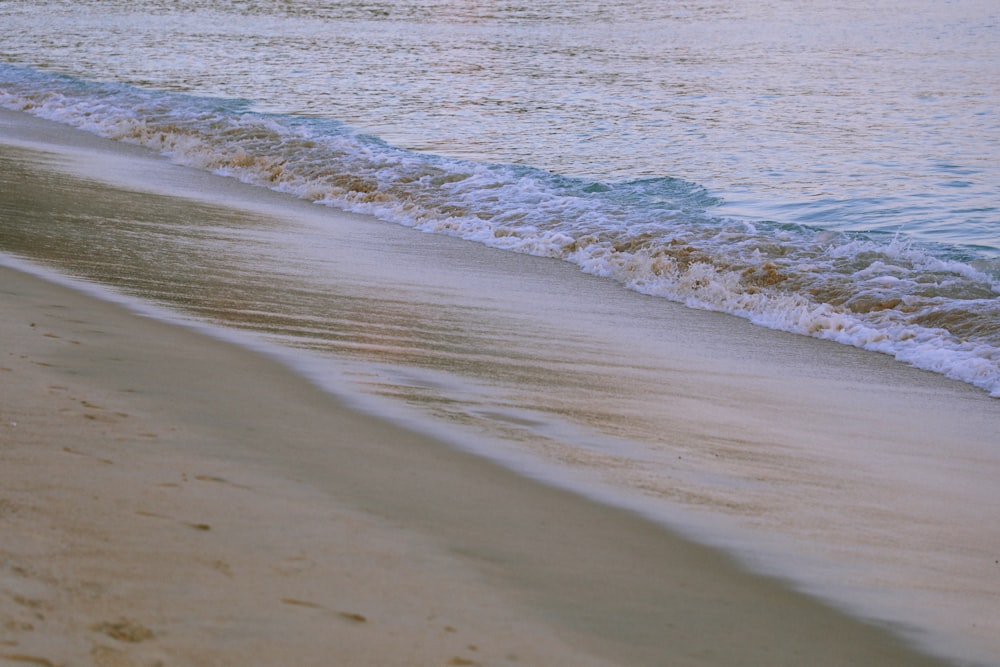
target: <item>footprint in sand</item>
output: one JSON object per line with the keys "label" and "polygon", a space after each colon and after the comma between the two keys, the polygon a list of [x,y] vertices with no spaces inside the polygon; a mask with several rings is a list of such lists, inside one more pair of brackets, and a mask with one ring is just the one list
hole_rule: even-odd
{"label": "footprint in sand", "polygon": [[448,665],[459,666],[469,666],[480,667],[481,663],[471,660],[457,656],[455,656],[447,663]]}
{"label": "footprint in sand", "polygon": [[208,481],[220,483],[230,483],[226,479],[221,477],[209,475],[197,475],[193,478],[200,481]]}
{"label": "footprint in sand", "polygon": [[356,623],[366,623],[368,619],[364,616],[360,614],[351,612],[338,612],[339,616],[346,620]]}
{"label": "footprint in sand", "polygon": [[0,654],[0,658],[4,659],[11,662],[39,665],[46,667],[57,667],[57,665],[51,661],[45,658],[23,654]]}
{"label": "footprint in sand", "polygon": [[223,560],[216,560],[211,563],[212,568],[217,571],[229,577],[233,576],[232,568],[231,568],[230,564]]}
{"label": "footprint in sand", "polygon": [[101,411],[100,413],[95,413],[89,412],[82,414],[86,419],[108,423],[116,423],[121,420],[129,417],[128,413],[120,412],[116,412],[112,413],[107,411],[105,407],[91,403],[85,400],[81,400],[80,403],[84,408]]}
{"label": "footprint in sand", "polygon": [[92,458],[102,463],[110,465],[114,464],[114,461],[106,458],[98,457],[88,453],[73,449],[67,446],[64,446],[63,449],[64,452],[80,456],[84,456],[90,458]]}
{"label": "footprint in sand", "polygon": [[28,598],[19,594],[11,595],[11,598],[15,603],[30,611],[36,620],[45,620],[45,614],[43,613],[49,609],[49,605],[45,601]]}
{"label": "footprint in sand", "polygon": [[231,480],[221,477],[213,475],[195,475],[194,479],[200,481],[210,482],[223,484],[240,489],[249,490],[253,488],[251,487],[233,482]]}
{"label": "footprint in sand", "polygon": [[[322,605],[313,602],[292,598],[284,598],[280,601],[284,604],[315,609],[326,609]],[[351,612],[340,611],[335,613],[341,618],[355,624],[362,624],[368,622],[368,618],[362,614]]]}
{"label": "footprint in sand", "polygon": [[280,601],[284,604],[295,606],[299,606],[304,607],[318,609],[323,608],[322,605],[315,603],[307,601],[291,598],[284,598]]}
{"label": "footprint in sand", "polygon": [[99,632],[118,641],[129,643],[139,643],[156,637],[153,631],[139,623],[126,618],[122,618],[115,622],[104,622],[96,624],[90,628],[94,631]]}

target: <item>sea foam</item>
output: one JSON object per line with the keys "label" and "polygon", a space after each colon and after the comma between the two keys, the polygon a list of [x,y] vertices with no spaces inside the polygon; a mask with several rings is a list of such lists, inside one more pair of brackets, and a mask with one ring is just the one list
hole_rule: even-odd
{"label": "sea foam", "polygon": [[452,235],[501,249],[571,261],[588,273],[616,280],[630,289],[704,309],[730,313],[760,325],[885,353],[907,363],[972,384],[1000,398],[1000,265],[955,247],[916,244],[905,237],[836,232],[806,226],[727,218],[711,213],[718,201],[699,185],[668,177],[609,183],[566,177],[528,166],[480,163],[403,150],[357,132],[335,120],[253,113],[246,101],[214,99],[147,90],[121,84],[99,83],[17,67],[0,66],[0,104],[114,139],[150,147],[177,162],[345,210],[367,214],[424,231]]}

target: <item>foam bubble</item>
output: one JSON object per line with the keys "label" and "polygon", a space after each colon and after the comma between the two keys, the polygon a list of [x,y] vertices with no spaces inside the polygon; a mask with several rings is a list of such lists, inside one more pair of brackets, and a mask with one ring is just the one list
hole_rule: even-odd
{"label": "foam bubble", "polygon": [[950,249],[916,245],[901,236],[882,239],[765,222],[727,219],[711,215],[712,197],[698,185],[667,177],[612,184],[569,178],[523,166],[485,164],[409,152],[356,133],[336,121],[250,113],[242,101],[209,99],[150,91],[118,84],[89,83],[73,78],[5,66],[0,67],[0,104],[112,138],[153,148],[178,162],[338,208],[367,214],[425,231],[456,236],[501,249],[567,260],[592,274],[617,280],[629,289],[747,318],[756,324],[882,352],[913,365],[970,383],[1000,398],[1000,274],[989,258],[956,259]]}

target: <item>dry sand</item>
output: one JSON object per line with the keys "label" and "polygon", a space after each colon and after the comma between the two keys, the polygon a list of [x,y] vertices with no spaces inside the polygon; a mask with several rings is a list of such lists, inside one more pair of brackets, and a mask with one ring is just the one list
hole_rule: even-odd
{"label": "dry sand", "polygon": [[192,331],[134,314],[116,306],[4,267],[0,279],[0,664],[65,665],[915,665],[935,663],[910,651],[885,631],[860,623],[768,579],[744,573],[725,556],[680,539],[645,520],[530,481],[438,442],[349,410],[272,360]]}

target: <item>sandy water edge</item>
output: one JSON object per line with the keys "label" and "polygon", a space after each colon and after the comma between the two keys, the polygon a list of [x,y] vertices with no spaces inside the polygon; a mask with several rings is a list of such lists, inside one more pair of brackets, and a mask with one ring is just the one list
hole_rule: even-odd
{"label": "sandy water edge", "polygon": [[[433,534],[437,534],[444,530],[444,526],[439,521],[435,521],[434,518],[441,518],[438,513],[432,512],[430,514],[414,513],[411,507],[400,507],[397,499],[386,498],[383,494],[386,490],[385,485],[378,484],[376,489],[370,488],[364,485],[356,486],[357,480],[354,476],[349,479],[345,479],[341,480],[345,486],[338,485],[339,488],[346,488],[350,489],[352,494],[358,494],[366,498],[365,502],[365,506],[373,505],[381,507],[388,502],[392,507],[388,509],[383,508],[380,512],[393,517],[394,525],[404,525],[421,527],[421,532]],[[269,471],[273,471],[275,465],[286,468],[290,466],[296,468],[295,478],[299,480],[313,479],[314,476],[319,474],[319,468],[314,465],[316,462],[314,453],[299,457],[294,461],[285,460],[277,461],[269,460],[273,453],[270,449],[270,446],[261,441],[256,443],[261,448],[261,451],[267,452],[264,457],[268,459],[267,467]],[[471,526],[475,525],[477,530],[483,530],[480,524],[484,521],[484,517],[490,518],[491,504],[487,503],[476,508],[470,508],[470,512],[474,515],[484,508],[485,512],[480,515],[477,522],[460,523],[453,528],[459,532],[454,535],[450,536],[446,541],[450,543],[456,541],[461,542],[473,537],[468,534]],[[221,428],[224,432],[220,437],[219,441],[230,441],[236,438],[243,439],[243,430],[231,428],[232,424],[225,423]],[[650,645],[655,648],[651,648],[649,653],[650,659],[647,663],[640,662],[635,664],[661,664],[655,660],[657,655],[662,660],[662,652],[663,646],[661,640],[655,638]],[[567,609],[565,604],[559,603],[555,605],[559,610],[556,616],[564,616],[569,612],[569,616],[573,617],[585,613],[589,614],[594,613],[598,616],[602,616],[605,612],[592,612],[582,609]],[[235,455],[238,460],[245,460],[249,452],[245,448],[251,441],[244,440],[238,450],[227,451],[224,455],[225,458],[231,458]],[[502,499],[502,505],[509,505],[511,492],[515,489],[520,489],[520,485],[525,480],[520,480],[515,485],[508,488]],[[586,581],[590,582],[595,578],[599,579],[608,572],[598,567],[596,570],[592,570],[592,574]],[[429,474],[422,478],[416,469],[412,476],[418,479],[427,479],[432,478],[437,479],[437,470],[427,471]],[[620,642],[621,638],[620,629],[610,630],[602,626],[601,633],[613,635],[619,637],[614,642]],[[318,479],[318,484],[325,488],[330,486],[331,480],[328,475],[320,475],[321,479]],[[400,451],[393,454],[387,454],[389,460],[393,461],[392,465],[398,467]],[[641,532],[652,530],[659,532],[661,529],[641,521],[643,525]],[[517,590],[518,586],[510,587],[511,581],[505,579],[503,582],[503,588],[510,590]],[[288,415],[282,414],[276,423],[283,424],[287,427]],[[531,549],[523,550],[528,555],[524,556],[530,560],[534,560],[536,555]],[[632,645],[629,655],[642,655],[641,650]],[[195,371],[191,378],[197,378],[199,374],[204,374],[204,367],[197,369],[192,369]],[[213,418],[210,421],[217,426],[224,423],[226,421]],[[596,600],[598,606],[604,603],[606,596],[598,596]],[[587,644],[597,641],[594,637],[586,637],[582,640]],[[664,597],[671,597],[676,591],[669,587],[659,592],[667,591],[670,595]],[[550,597],[543,606],[547,609],[555,601]],[[199,424],[205,425],[203,415],[194,420]],[[589,634],[592,629],[589,620],[586,625],[587,631],[585,634]],[[421,460],[414,460],[413,463],[419,468],[422,461],[422,457]],[[571,562],[576,554],[570,553],[567,562]],[[651,602],[651,606],[656,606],[661,603],[655,599]],[[262,386],[258,384],[258,389],[264,390],[265,392],[269,390],[266,386]],[[220,395],[229,390],[229,385],[222,384],[228,388],[221,392],[216,392]],[[278,439],[282,439],[286,436],[284,431],[278,435]],[[342,425],[334,427],[334,432],[339,432]],[[704,664],[720,664],[719,662],[715,662],[709,660]],[[161,332],[153,334],[153,338],[160,336],[164,332],[160,331]],[[314,442],[314,446],[321,448],[325,445]],[[259,397],[251,401],[255,404],[259,403],[260,399]],[[626,606],[634,606],[633,601],[627,601]],[[363,452],[364,456],[368,456],[372,453],[367,450]],[[635,539],[635,535],[628,536],[626,530],[626,536],[631,540]],[[363,471],[362,478],[367,474],[374,474],[367,471]],[[597,548],[597,551],[601,551],[605,548],[603,545]],[[726,559],[722,559],[727,562],[726,567],[733,567]],[[443,445],[436,443],[435,451]],[[210,403],[216,401],[214,393]],[[356,498],[352,498],[351,505],[355,504]],[[506,551],[509,547],[505,545],[501,549]],[[516,578],[520,577],[526,573],[522,571]],[[684,664],[682,658],[678,657],[680,664]],[[476,460],[477,464],[481,465],[484,462]],[[352,461],[353,465],[357,466],[358,461]],[[539,588],[534,583],[530,588]],[[393,477],[394,482],[399,481],[397,477]],[[493,554],[493,546],[488,550]],[[554,664],[547,661],[541,664]],[[398,434],[387,437],[396,438]],[[634,520],[636,517],[630,517],[629,521]],[[400,518],[399,512],[403,512],[402,518]],[[454,483],[454,480],[449,479],[449,483]],[[623,513],[617,512],[616,515],[623,515]],[[202,382],[198,378],[196,384]],[[89,401],[93,404],[97,405],[97,402]],[[521,519],[517,519],[516,523],[520,523]],[[562,592],[556,596],[561,598]],[[578,603],[580,598],[578,595],[576,599]],[[617,649],[611,653],[616,655]],[[607,511],[607,508],[602,508],[602,511]],[[770,659],[768,663],[775,664]],[[656,629],[651,626],[648,630]],[[772,644],[775,639],[771,636]],[[530,607],[536,607],[533,603]],[[592,584],[588,583],[585,588]],[[602,618],[608,619],[606,615]],[[297,382],[302,382],[300,378]],[[452,456],[456,453],[452,451]],[[432,455],[430,459],[435,459]],[[478,540],[484,536],[479,536]],[[548,583],[547,579],[543,583]],[[684,653],[683,648],[680,653]],[[254,414],[255,418],[259,415]],[[504,475],[510,475],[505,472]],[[368,495],[374,493],[371,497]],[[593,576],[596,571],[596,577]],[[448,511],[452,511],[450,507]],[[560,568],[564,567],[560,564]]]}
{"label": "sandy water edge", "polygon": [[637,517],[538,484],[436,442],[350,411],[270,360],[2,268],[3,302],[2,467],[3,568],[0,572],[1,653],[7,660],[57,664],[326,664],[518,664],[800,664],[805,655],[812,664],[935,664],[907,650],[889,634],[839,614],[768,579],[743,573],[726,557],[682,540]]}
{"label": "sandy water edge", "polygon": [[[300,482],[280,466],[281,451],[271,452],[273,471],[259,450],[242,449],[241,442],[280,444],[276,431],[295,433],[294,419],[270,423],[264,440],[251,435],[260,406],[255,401],[206,399],[205,390],[224,392],[263,373],[260,402],[284,388],[281,379],[237,354],[219,364],[219,345],[207,340],[206,350],[191,349],[187,331],[154,344],[159,325],[4,268],[2,282],[4,347],[0,407],[3,544],[0,559],[0,661],[61,665],[242,664],[402,664],[603,664],[526,623],[500,592],[483,585],[477,574],[416,533]],[[348,428],[345,438],[380,437],[339,421],[337,406],[330,405],[330,420]],[[219,371],[233,370],[206,386],[200,376],[208,366]]]}
{"label": "sandy water edge", "polygon": [[349,410],[269,359],[3,268],[2,473],[2,655],[13,664],[330,664],[455,664],[734,664],[832,664],[931,664],[882,631],[853,620],[768,579],[746,574],[727,557],[681,540],[643,519],[531,481],[432,440]]}

